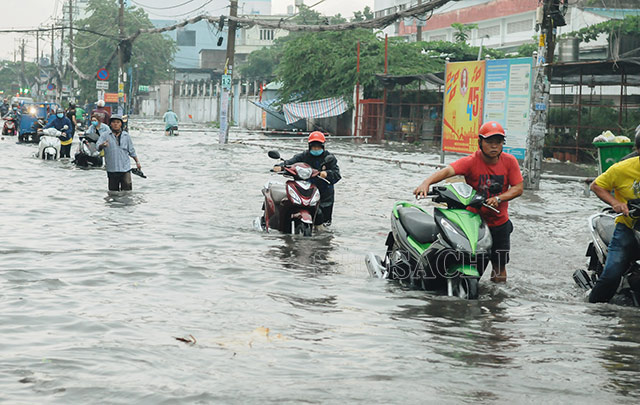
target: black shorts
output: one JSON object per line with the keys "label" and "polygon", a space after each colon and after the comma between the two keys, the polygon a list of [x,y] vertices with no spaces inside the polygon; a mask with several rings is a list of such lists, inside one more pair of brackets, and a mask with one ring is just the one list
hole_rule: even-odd
{"label": "black shorts", "polygon": [[509,219],[506,223],[498,226],[489,228],[492,238],[493,243],[492,246],[490,259],[492,263],[503,266],[509,263],[510,255],[510,235],[514,229],[512,223]]}

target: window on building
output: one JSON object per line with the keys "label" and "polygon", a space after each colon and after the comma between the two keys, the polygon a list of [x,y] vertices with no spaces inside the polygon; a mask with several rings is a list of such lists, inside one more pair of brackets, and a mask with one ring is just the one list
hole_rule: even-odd
{"label": "window on building", "polygon": [[192,46],[190,47],[196,46],[196,31],[190,30],[178,30],[177,33],[177,45],[180,46],[188,46],[186,47]]}
{"label": "window on building", "polygon": [[261,29],[260,32],[260,40],[264,40],[271,41],[274,39],[274,30],[268,29]]}
{"label": "window on building", "polygon": [[487,36],[491,37],[500,35],[500,26],[498,25],[493,25],[495,26],[483,27],[479,28],[478,31],[478,37],[482,38],[483,37]]}
{"label": "window on building", "polygon": [[522,20],[508,23],[507,26],[507,34],[510,34],[520,32],[532,31],[533,27],[532,20],[530,19],[526,19],[528,20]]}

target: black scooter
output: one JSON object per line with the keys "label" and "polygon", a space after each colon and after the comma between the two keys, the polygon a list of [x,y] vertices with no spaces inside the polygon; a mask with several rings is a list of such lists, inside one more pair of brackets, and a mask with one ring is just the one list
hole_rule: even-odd
{"label": "black scooter", "polygon": [[[578,286],[585,290],[592,289],[603,270],[608,252],[608,246],[612,238],[616,226],[615,219],[622,214],[617,214],[610,208],[606,208],[602,212],[589,216],[588,225],[592,240],[588,246],[586,255],[589,259],[587,270],[581,269],[575,271],[573,275],[574,280]],[[611,302],[623,305],[640,306],[640,260],[638,260],[625,271],[614,297]],[[640,216],[640,199],[628,201],[630,216],[635,217]],[[634,233],[639,251],[640,249],[640,220],[634,228]]]}

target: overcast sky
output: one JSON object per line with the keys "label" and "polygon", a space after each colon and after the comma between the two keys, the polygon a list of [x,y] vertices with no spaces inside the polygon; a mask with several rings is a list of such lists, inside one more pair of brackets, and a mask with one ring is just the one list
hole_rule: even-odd
{"label": "overcast sky", "polygon": [[[2,0],[2,22],[0,29],[27,28],[34,28],[40,25],[51,26],[54,19],[61,16],[63,0]],[[213,15],[227,13],[228,0],[192,0],[186,5],[177,9],[165,10],[157,10],[147,9],[152,19],[181,19],[196,15],[204,11]],[[13,60],[15,55],[16,59],[20,61],[19,44],[23,38],[26,42],[26,60],[34,61],[36,52],[35,34],[10,34],[0,33],[0,59],[7,60]],[[372,9],[374,0],[326,0],[314,8],[326,15],[334,15],[339,13],[345,16],[351,17],[354,11],[363,10],[368,4]],[[189,0],[133,0],[134,2],[159,8],[184,3]],[[287,6],[293,4],[295,0],[272,0],[272,14],[286,14]],[[40,42],[40,49],[45,51],[46,55],[50,53],[50,41],[46,38]],[[304,4],[311,5],[321,0],[304,0]]]}

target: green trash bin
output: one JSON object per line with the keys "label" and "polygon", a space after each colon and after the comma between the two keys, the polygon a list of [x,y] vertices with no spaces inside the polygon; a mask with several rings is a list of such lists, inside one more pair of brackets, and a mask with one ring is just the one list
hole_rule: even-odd
{"label": "green trash bin", "polygon": [[593,145],[598,149],[599,172],[602,173],[604,172],[613,165],[621,160],[625,156],[632,152],[634,148],[634,144],[631,142],[622,143],[610,142],[594,142]]}

